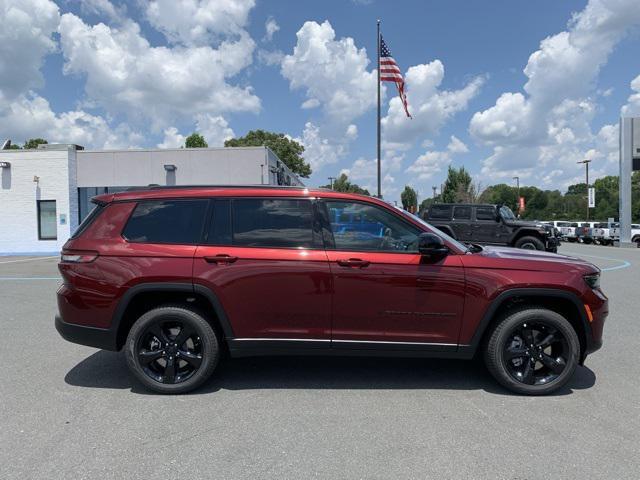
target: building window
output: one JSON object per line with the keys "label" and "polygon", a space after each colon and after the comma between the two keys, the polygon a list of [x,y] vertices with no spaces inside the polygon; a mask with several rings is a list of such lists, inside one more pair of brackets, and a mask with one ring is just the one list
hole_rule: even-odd
{"label": "building window", "polygon": [[39,240],[57,240],[57,227],[56,204],[56,200],[37,200],[38,220],[38,236]]}

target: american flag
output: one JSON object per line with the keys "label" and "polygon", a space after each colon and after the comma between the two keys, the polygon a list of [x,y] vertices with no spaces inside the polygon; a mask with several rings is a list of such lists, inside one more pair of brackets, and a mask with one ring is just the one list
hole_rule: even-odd
{"label": "american flag", "polygon": [[406,115],[410,118],[412,118],[408,110],[408,105],[404,87],[405,83],[401,71],[393,58],[389,49],[381,36],[380,37],[380,82],[394,82],[397,87],[399,96],[402,102]]}

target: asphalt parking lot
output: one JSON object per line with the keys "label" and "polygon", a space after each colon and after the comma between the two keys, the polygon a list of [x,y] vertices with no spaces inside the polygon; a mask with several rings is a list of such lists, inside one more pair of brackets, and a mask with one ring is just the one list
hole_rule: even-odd
{"label": "asphalt parking lot", "polygon": [[594,478],[636,479],[640,477],[640,364],[637,345],[640,338],[640,249],[563,244],[561,252],[583,257],[604,269],[602,284],[610,299],[611,313],[605,326],[605,346],[587,360],[564,390],[551,397],[524,397],[512,395],[497,386],[479,363],[422,359],[257,358],[224,361],[215,377],[194,394],[173,397],[150,394],[131,378],[122,355],[63,342],[54,329],[55,291],[59,283],[55,258],[0,257],[0,323],[5,341],[0,351],[0,479],[268,478],[432,478],[543,479]]}

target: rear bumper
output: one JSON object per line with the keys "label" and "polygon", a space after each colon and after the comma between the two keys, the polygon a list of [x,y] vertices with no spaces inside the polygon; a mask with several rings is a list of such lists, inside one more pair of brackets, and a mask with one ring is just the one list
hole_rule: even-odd
{"label": "rear bumper", "polygon": [[116,333],[109,329],[104,329],[75,324],[67,323],[58,315],[55,316],[55,327],[59,334],[66,340],[70,342],[106,350],[117,350]]}

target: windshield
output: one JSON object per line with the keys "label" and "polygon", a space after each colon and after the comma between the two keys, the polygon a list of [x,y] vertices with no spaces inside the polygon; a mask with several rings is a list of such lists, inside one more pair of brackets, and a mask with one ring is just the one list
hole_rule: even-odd
{"label": "windshield", "polygon": [[461,243],[457,240],[445,233],[439,230],[435,227],[417,216],[415,216],[414,219],[423,225],[428,227],[432,232],[436,234],[442,238],[446,241],[454,245],[461,250],[465,252],[469,250],[467,246]]}
{"label": "windshield", "polygon": [[510,208],[506,206],[501,206],[500,209],[500,214],[503,219],[510,220],[515,220],[516,218],[514,214]]}

